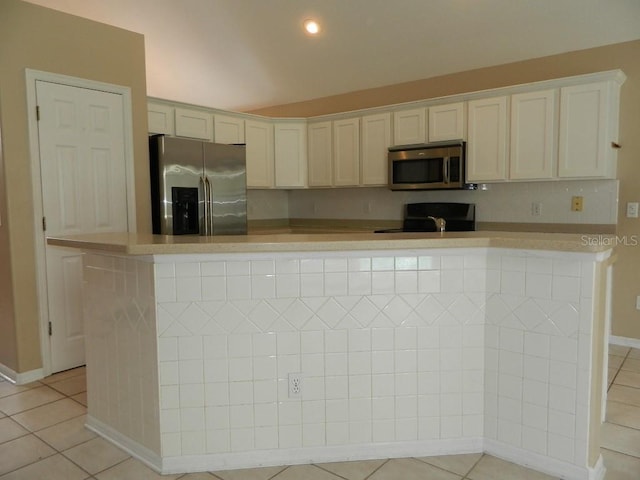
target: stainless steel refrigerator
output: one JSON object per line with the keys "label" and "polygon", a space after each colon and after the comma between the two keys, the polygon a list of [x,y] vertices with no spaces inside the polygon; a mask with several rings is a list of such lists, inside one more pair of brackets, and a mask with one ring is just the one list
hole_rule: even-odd
{"label": "stainless steel refrigerator", "polygon": [[246,158],[244,145],[228,145],[159,135],[149,136],[153,233],[171,235],[223,235],[246,234],[247,230],[246,197]]}

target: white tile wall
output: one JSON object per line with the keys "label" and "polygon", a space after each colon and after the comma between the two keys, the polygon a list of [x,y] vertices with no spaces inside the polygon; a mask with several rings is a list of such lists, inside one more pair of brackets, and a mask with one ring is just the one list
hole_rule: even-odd
{"label": "white tile wall", "polygon": [[[587,460],[593,261],[586,255],[506,250],[465,249],[400,252],[356,252],[346,255],[316,253],[219,257],[190,257],[199,261],[168,263],[170,256],[159,257],[156,264],[100,255],[88,255],[85,273],[92,306],[89,356],[90,414],[165,458],[192,455],[233,454],[261,450],[481,439],[584,467]],[[302,374],[302,395],[290,397],[287,381],[290,373]],[[113,289],[127,280],[127,289]]]}
{"label": "white tile wall", "polygon": [[[350,257],[307,254],[298,258],[223,260],[188,266],[156,264],[159,323],[163,457],[193,454],[192,431],[204,431],[207,454],[263,449],[487,437],[515,447],[573,463],[586,458],[586,429],[576,427],[587,423],[586,399],[576,393],[588,391],[588,375],[578,375],[579,369],[588,371],[588,362],[578,365],[578,351],[590,344],[589,316],[581,314],[590,300],[581,296],[593,265],[578,256],[546,257],[528,252],[468,250],[435,254],[431,251],[373,255],[361,252]],[[288,397],[288,374],[303,374],[303,394],[298,398]],[[174,282],[176,294],[165,293],[165,282]],[[580,318],[584,318],[584,330],[580,336]]]}
{"label": "white tile wall", "polygon": [[[179,375],[178,371],[165,364],[159,373],[157,347],[168,358],[179,358],[178,339],[169,337],[161,339],[157,338],[154,291],[154,267],[152,263],[129,258],[87,253],[84,257],[84,279],[86,344],[89,415],[145,448],[158,454],[161,450],[160,424],[175,425],[175,421],[164,409],[160,420],[159,383],[175,385]],[[164,402],[179,404],[178,390],[164,392]],[[159,268],[164,275],[174,277],[176,270],[173,265],[166,265]]]}
{"label": "white tile wall", "polygon": [[[466,191],[442,191],[392,192],[385,188],[347,189],[310,189],[289,191],[288,211],[290,218],[322,218],[402,220],[404,203],[419,202],[467,202],[476,204],[478,222],[503,222],[593,224],[617,224],[618,180],[587,180],[582,181],[527,182],[514,182],[490,184],[488,190]],[[272,202],[281,198],[264,190],[259,200],[265,207],[249,198],[249,204],[260,218],[271,218],[261,211],[272,203],[266,200],[269,195],[274,195]],[[584,196],[584,208],[583,212],[572,212],[569,207],[573,195]],[[542,215],[532,216],[532,202],[542,203]],[[248,216],[253,219],[251,209]]]}

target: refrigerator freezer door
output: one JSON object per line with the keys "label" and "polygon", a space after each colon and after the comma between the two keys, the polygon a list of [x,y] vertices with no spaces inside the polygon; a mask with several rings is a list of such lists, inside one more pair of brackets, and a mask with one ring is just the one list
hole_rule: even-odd
{"label": "refrigerator freezer door", "polygon": [[219,235],[238,235],[247,233],[246,167],[245,150],[244,145],[231,145],[204,143],[205,178],[209,181],[209,210],[211,215],[212,231],[208,234]]}
{"label": "refrigerator freezer door", "polygon": [[[154,232],[168,235],[189,234],[196,234],[201,233],[204,220],[204,193],[201,186],[203,167],[203,143],[191,140],[159,136],[152,139],[157,142],[157,160],[151,159],[152,162],[157,161],[158,172],[160,213],[159,217],[160,231],[156,232],[156,226],[154,223]],[[184,201],[188,200],[186,205],[174,205],[174,198],[180,198]],[[184,216],[193,215],[197,212],[198,218],[197,229],[194,219]],[[197,210],[193,205],[196,190],[198,192],[197,199]],[[179,216],[174,216],[174,212],[179,212]]]}

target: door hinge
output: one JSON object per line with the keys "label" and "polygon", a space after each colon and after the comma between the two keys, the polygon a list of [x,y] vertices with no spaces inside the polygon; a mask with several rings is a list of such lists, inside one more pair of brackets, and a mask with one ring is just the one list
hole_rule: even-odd
{"label": "door hinge", "polygon": [[40,121],[40,107],[38,106],[36,106],[36,117],[37,121]]}
{"label": "door hinge", "polygon": [[48,322],[48,335],[51,336],[52,334],[52,323],[50,322]]}
{"label": "door hinge", "polygon": [[42,223],[43,231],[47,232],[46,231],[47,227],[46,221],[46,217],[42,217]]}

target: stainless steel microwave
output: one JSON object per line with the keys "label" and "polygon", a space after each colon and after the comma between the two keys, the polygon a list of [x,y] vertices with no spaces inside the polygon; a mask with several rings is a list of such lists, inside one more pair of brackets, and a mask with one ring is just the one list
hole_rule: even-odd
{"label": "stainless steel microwave", "polygon": [[474,185],[465,184],[465,142],[455,142],[409,145],[390,147],[388,154],[389,173],[388,171],[389,186],[390,190],[417,190],[440,189],[474,189]]}

